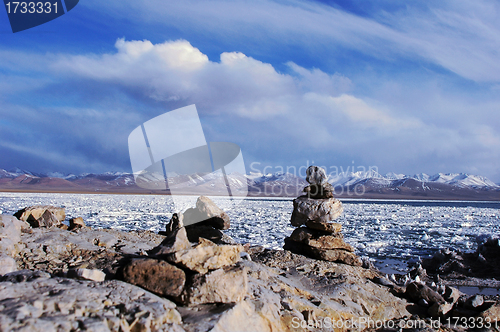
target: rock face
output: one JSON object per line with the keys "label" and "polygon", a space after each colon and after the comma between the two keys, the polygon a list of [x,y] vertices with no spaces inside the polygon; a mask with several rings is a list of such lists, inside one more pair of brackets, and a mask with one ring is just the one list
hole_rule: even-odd
{"label": "rock face", "polygon": [[5,281],[0,283],[0,299],[3,308],[0,312],[0,331],[74,331],[79,330],[96,331],[184,331],[180,326],[182,320],[174,303],[166,299],[161,298],[138,287],[116,280],[101,282],[56,278],[44,276],[29,278],[25,281]]}
{"label": "rock face", "polygon": [[[10,234],[11,252],[0,251],[0,259],[6,258],[6,264],[18,263],[9,269],[22,269],[0,276],[0,331],[175,331],[270,331],[299,331],[292,326],[319,322],[327,318],[345,321],[365,318],[386,320],[402,318],[411,315],[406,311],[407,301],[393,296],[388,289],[369,281],[379,275],[377,271],[341,264],[313,259],[287,251],[262,250],[262,254],[252,254],[251,260],[239,260],[243,249],[251,250],[241,245],[218,245],[201,237],[198,243],[189,243],[185,227],[174,227],[168,238],[147,231],[122,232],[114,230],[96,230],[87,227],[69,231],[54,227],[30,228],[27,224],[16,219],[0,215],[2,234]],[[294,243],[315,250],[336,250],[340,253],[351,254],[349,246],[343,242],[339,226],[328,232],[302,227],[294,233]],[[324,246],[344,249],[320,249]],[[489,315],[496,314],[493,308]],[[181,280],[184,273],[185,283]]]}
{"label": "rock face", "polygon": [[[355,266],[357,257],[343,240],[340,224],[309,221],[303,226],[296,229],[286,241],[304,254],[296,254],[288,250],[273,250],[255,247],[249,248],[236,245],[218,245],[202,238],[198,243],[188,243],[185,227],[175,227],[168,238],[147,231],[127,232],[81,228],[72,232],[55,227],[31,228],[27,224],[12,217],[0,215],[0,243],[9,239],[10,246],[0,246],[0,267],[5,269],[0,277],[0,331],[120,331],[125,332],[148,331],[239,331],[350,331],[373,330],[365,325],[350,329],[348,324],[353,321],[403,322],[413,318],[446,317],[482,317],[494,324],[500,319],[500,302],[477,296],[468,297],[451,287],[417,280],[417,276],[423,277],[426,271],[419,267],[416,274],[409,274],[414,282],[403,281],[398,287],[395,277],[384,276],[377,270]],[[482,249],[488,260],[493,258],[496,245],[490,241],[491,249]],[[239,260],[242,249],[247,248],[250,260]],[[341,327],[315,328],[328,321]],[[185,274],[185,283],[177,275]]]}
{"label": "rock face", "polygon": [[348,244],[344,242],[341,232],[341,225],[337,223],[332,222],[342,214],[343,210],[342,203],[333,197],[333,187],[328,183],[325,171],[317,166],[310,166],[307,171],[307,176],[306,180],[311,184],[303,190],[308,194],[297,198],[293,202],[293,210],[291,220],[291,224],[297,228],[285,241],[284,249],[288,250],[322,260],[340,262],[351,265],[357,266],[361,266],[362,262],[360,258],[354,254],[354,248]]}

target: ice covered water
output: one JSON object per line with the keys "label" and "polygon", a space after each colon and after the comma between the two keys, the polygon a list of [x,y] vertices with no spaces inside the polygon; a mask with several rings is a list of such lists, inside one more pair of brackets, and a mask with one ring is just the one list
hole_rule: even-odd
{"label": "ice covered water", "polygon": [[[447,202],[425,201],[367,201],[343,201],[345,214],[337,221],[342,224],[345,240],[355,247],[359,256],[368,256],[378,262],[382,262],[395,270],[403,270],[407,265],[400,263],[430,255],[442,248],[460,249],[466,251],[476,250],[476,237],[484,234],[494,236],[500,236],[500,202]],[[171,198],[167,196],[127,195],[41,194],[15,193],[0,193],[0,209],[3,214],[12,214],[24,207],[39,204],[65,207],[68,218],[82,216],[89,226],[99,228],[113,228],[123,230],[147,230],[156,231],[163,230],[175,211]],[[215,203],[227,212],[231,219],[231,228],[225,232],[239,242],[261,245],[265,247],[279,249],[283,246],[283,241],[294,229],[289,222],[292,210],[292,199],[248,198],[235,209],[229,210],[229,198],[211,197]],[[197,197],[186,196],[182,198],[182,209],[194,206]]]}

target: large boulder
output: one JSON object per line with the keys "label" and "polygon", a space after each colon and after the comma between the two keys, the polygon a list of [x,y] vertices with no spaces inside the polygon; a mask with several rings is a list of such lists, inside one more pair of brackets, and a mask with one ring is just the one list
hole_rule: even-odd
{"label": "large boulder", "polygon": [[48,228],[53,226],[57,226],[61,225],[61,223],[54,215],[51,211],[47,210],[45,210],[41,217],[40,217],[36,219],[33,214],[29,215],[27,219],[27,221],[31,226],[33,228],[45,227]]}
{"label": "large boulder", "polygon": [[312,199],[305,196],[301,196],[293,200],[293,211],[291,219],[291,224],[297,227],[303,225],[308,221],[324,223],[334,220],[341,215],[343,211],[343,207],[341,202],[335,198],[317,199]]}
{"label": "large boulder", "polygon": [[210,270],[218,269],[223,267],[232,265],[236,263],[240,260],[240,254],[245,249],[240,245],[218,245],[206,239],[200,238],[200,243],[193,248],[176,252],[167,256],[166,259],[170,262],[188,269],[202,274],[206,273]]}
{"label": "large boulder", "polygon": [[126,266],[123,271],[123,277],[126,282],[136,285],[162,296],[179,296],[183,290],[186,280],[186,276],[184,271],[162,260],[150,259],[134,259],[131,263]]}
{"label": "large boulder", "polygon": [[40,219],[46,211],[49,211],[55,218],[59,223],[65,220],[66,216],[64,208],[51,206],[36,205],[36,206],[27,207],[18,211],[13,215],[18,219],[26,222],[31,215],[34,220]]}

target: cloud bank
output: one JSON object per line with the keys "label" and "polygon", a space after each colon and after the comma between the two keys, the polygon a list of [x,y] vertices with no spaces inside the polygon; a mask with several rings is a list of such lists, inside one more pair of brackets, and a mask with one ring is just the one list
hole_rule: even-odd
{"label": "cloud bank", "polygon": [[360,2],[360,6],[370,8],[370,15],[361,16],[343,9],[337,5],[332,7],[318,2],[297,0],[287,1],[261,0],[250,3],[243,0],[216,0],[199,2],[192,0],[167,2],[159,0],[152,0],[147,2],[110,0],[105,2],[90,0],[86,6],[111,12],[129,20],[153,25],[171,27],[202,36],[206,40],[244,47],[245,43],[257,47],[267,55],[281,51],[275,49],[276,45],[286,46],[286,49],[298,47],[320,65],[328,65],[328,57],[339,57],[339,47],[385,61],[408,59],[438,66],[470,80],[491,83],[500,81],[500,64],[497,60],[500,47],[500,22],[497,18],[500,11],[500,4],[494,0],[480,0],[476,1],[458,0],[406,2],[398,5],[390,1]]}
{"label": "cloud bank", "polygon": [[414,95],[404,84],[383,80],[375,83],[369,94],[356,93],[356,81],[337,73],[328,73],[316,68],[305,68],[293,62],[286,62],[285,70],[279,71],[272,65],[239,52],[224,52],[216,62],[186,40],[178,40],[155,43],[148,40],[133,40],[117,39],[114,52],[78,55],[58,53],[41,56],[24,52],[4,52],[0,54],[1,67],[4,71],[17,69],[8,76],[12,83],[0,96],[3,106],[1,112],[0,150],[7,155],[55,170],[93,171],[130,170],[127,151],[127,137],[131,130],[144,121],[170,110],[194,103],[199,108],[208,141],[231,141],[241,145],[247,164],[254,161],[274,165],[302,165],[309,161],[327,165],[365,164],[378,166],[381,171],[416,172],[469,172],[488,176],[497,181],[499,177],[496,162],[500,157],[500,136],[494,125],[498,117],[488,121],[482,117],[484,107],[495,108],[500,105],[495,99],[479,105],[462,100],[450,104],[449,100],[457,97],[425,84]]}

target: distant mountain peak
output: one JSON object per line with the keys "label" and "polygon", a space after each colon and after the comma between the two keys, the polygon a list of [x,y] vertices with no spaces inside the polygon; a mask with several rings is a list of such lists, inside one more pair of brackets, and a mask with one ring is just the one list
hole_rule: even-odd
{"label": "distant mountain peak", "polygon": [[[329,176],[328,181],[336,188],[336,192],[345,192],[350,193],[352,189],[361,188],[372,195],[388,195],[392,197],[403,194],[411,198],[436,197],[467,197],[474,199],[484,197],[488,199],[495,199],[500,196],[500,185],[493,182],[486,177],[464,173],[437,173],[433,175],[421,173],[410,176],[391,172],[381,176],[375,169],[366,171],[345,172]],[[1,188],[9,189],[49,190],[66,190],[88,192],[102,191],[109,192],[142,192],[135,182],[134,174],[121,172],[108,172],[99,174],[85,173],[78,175],[55,172],[39,174],[17,168],[7,171],[0,168],[0,182]],[[255,172],[246,174],[230,173],[227,179],[233,186],[244,188],[248,187],[250,192],[279,194],[284,192],[288,196],[300,195],[307,183],[303,178],[293,174],[280,172],[264,174]],[[223,179],[222,172],[185,175],[168,173],[169,188],[193,188],[197,187],[214,188],[224,188],[227,182]],[[163,174],[149,173],[148,180],[154,182],[161,182],[165,181]]]}

